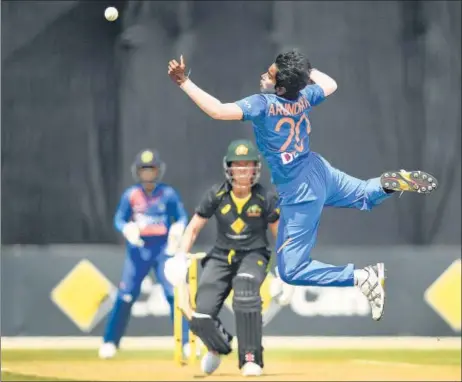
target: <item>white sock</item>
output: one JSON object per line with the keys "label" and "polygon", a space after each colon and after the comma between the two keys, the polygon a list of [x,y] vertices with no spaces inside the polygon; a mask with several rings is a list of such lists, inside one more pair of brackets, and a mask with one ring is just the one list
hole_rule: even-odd
{"label": "white sock", "polygon": [[366,270],[362,269],[355,269],[354,272],[354,282],[356,286],[360,285],[366,281],[369,275],[369,274]]}

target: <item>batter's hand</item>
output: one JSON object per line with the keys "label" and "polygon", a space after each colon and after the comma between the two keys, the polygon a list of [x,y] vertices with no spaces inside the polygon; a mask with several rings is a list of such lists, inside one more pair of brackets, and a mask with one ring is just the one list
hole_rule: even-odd
{"label": "batter's hand", "polygon": [[170,227],[168,235],[167,246],[165,252],[166,254],[170,256],[174,256],[177,251],[179,246],[181,242],[182,236],[186,227],[183,223],[179,222],[174,222]]}
{"label": "batter's hand", "polygon": [[180,58],[180,63],[179,63],[174,59],[169,62],[168,69],[168,74],[173,81],[178,85],[180,86],[181,85],[188,79],[188,75],[185,74],[186,67],[183,55],[181,55]]}
{"label": "batter's hand", "polygon": [[186,280],[188,269],[190,263],[184,253],[178,253],[178,254],[170,258],[165,262],[164,269],[164,275],[169,283],[176,287],[186,282]]}

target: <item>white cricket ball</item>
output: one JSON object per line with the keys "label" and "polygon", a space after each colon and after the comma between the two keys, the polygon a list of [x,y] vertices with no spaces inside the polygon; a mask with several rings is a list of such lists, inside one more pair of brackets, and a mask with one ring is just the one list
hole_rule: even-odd
{"label": "white cricket ball", "polygon": [[116,20],[118,17],[118,10],[114,7],[107,7],[104,14],[106,19],[111,22]]}

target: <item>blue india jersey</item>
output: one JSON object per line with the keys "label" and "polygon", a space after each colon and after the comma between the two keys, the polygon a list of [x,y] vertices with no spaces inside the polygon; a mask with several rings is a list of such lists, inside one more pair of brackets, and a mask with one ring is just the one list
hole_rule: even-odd
{"label": "blue india jersey", "polygon": [[312,107],[322,102],[325,98],[322,88],[317,84],[306,86],[299,94],[298,98],[294,100],[288,100],[273,94],[258,94],[250,96],[236,102],[243,112],[243,121],[252,121],[257,147],[265,159],[270,169],[272,177],[272,182],[276,185],[286,184],[296,179],[303,169],[304,162],[310,151],[310,138],[311,126],[308,115]]}
{"label": "blue india jersey", "polygon": [[175,222],[181,222],[186,226],[188,222],[188,216],[183,204],[177,191],[173,188],[163,183],[158,183],[151,194],[147,195],[141,184],[137,184],[130,187],[124,192],[120,200],[114,219],[114,226],[121,233],[124,225],[131,221],[135,222],[139,227],[141,235],[147,246],[163,245],[167,242],[170,226]]}

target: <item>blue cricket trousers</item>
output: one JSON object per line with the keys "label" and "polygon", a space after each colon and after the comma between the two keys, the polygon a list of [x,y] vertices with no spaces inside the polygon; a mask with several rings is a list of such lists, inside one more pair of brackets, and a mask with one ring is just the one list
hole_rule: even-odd
{"label": "blue cricket trousers", "polygon": [[277,186],[280,199],[280,217],[276,247],[279,272],[282,280],[292,285],[311,286],[325,286],[346,287],[354,285],[354,264],[339,266],[330,265],[312,259],[310,254],[315,245],[321,216],[324,206],[347,208],[354,208],[367,211],[393,195],[385,192],[381,186],[379,178],[364,180],[357,179],[331,166],[329,162],[317,153],[311,152],[307,160],[303,171],[296,181]]}
{"label": "blue cricket trousers", "polygon": [[[170,316],[173,322],[174,304],[174,291],[173,287],[167,280],[164,273],[165,263],[170,257],[164,253],[164,249],[165,245],[159,247],[159,245],[150,245],[149,241],[145,240],[146,244],[145,247],[139,248],[133,245],[127,244],[127,252],[123,268],[121,281],[114,307],[109,317],[104,336],[104,342],[110,342],[118,346],[122,337],[126,330],[130,316],[131,308],[133,304],[139,296],[142,282],[151,269],[154,271],[157,282],[162,286],[165,297],[170,307]],[[188,320],[183,319],[183,344],[188,343],[189,331]]]}

